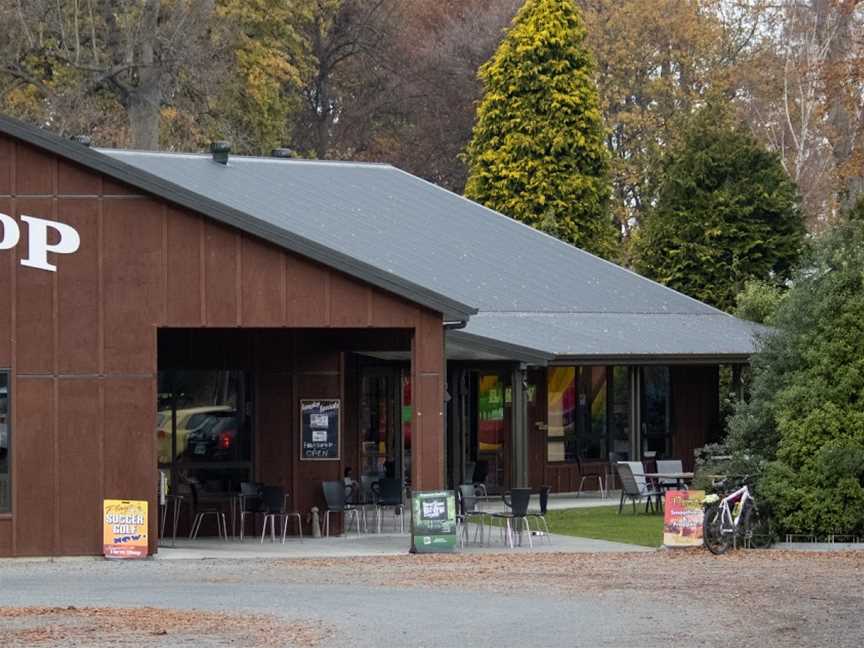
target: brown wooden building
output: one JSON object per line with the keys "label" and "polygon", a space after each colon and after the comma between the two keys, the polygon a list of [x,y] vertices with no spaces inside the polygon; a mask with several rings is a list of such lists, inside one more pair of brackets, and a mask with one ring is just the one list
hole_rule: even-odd
{"label": "brown wooden building", "polygon": [[[586,470],[605,470],[611,452],[622,458],[677,456],[691,462],[693,450],[717,434],[717,366],[746,362],[754,347],[751,326],[386,165],[97,150],[0,117],[0,556],[100,554],[102,498],[147,499],[155,529],[160,469],[175,489],[191,479],[205,492],[231,492],[246,480],[285,487],[299,511],[322,505],[321,480],[341,478],[346,466],[359,476],[401,475],[417,490],[452,486],[481,472],[491,489],[547,484],[560,491],[573,490]],[[305,453],[301,405],[307,401],[339,401],[338,443],[321,461]]]}

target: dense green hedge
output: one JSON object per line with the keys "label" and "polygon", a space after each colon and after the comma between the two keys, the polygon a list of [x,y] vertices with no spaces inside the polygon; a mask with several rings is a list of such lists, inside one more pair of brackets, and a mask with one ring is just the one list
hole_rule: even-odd
{"label": "dense green hedge", "polygon": [[792,533],[857,534],[864,532],[864,220],[864,204],[851,218],[818,239],[795,277],[793,285],[770,320],[777,333],[764,338],[762,351],[754,360],[750,400],[741,404],[730,421],[730,446],[741,452],[750,452],[770,460],[758,487],[781,529]]}

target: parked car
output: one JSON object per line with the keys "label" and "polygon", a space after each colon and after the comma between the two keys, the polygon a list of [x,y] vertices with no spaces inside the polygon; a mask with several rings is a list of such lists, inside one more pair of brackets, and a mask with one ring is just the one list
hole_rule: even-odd
{"label": "parked car", "polygon": [[187,449],[192,460],[209,459],[241,459],[237,455],[240,450],[237,446],[241,427],[241,421],[236,411],[231,410],[222,412],[212,412],[206,415],[207,419],[190,431],[187,440]]}
{"label": "parked car", "polygon": [[[212,405],[208,406],[180,409],[176,413],[177,426],[176,435],[176,456],[180,457],[186,453],[188,448],[188,438],[190,433],[211,424],[211,416],[235,411],[229,406]],[[157,439],[157,456],[159,464],[166,464],[171,462],[171,431],[172,419],[171,410],[162,410],[157,413],[156,431]]]}

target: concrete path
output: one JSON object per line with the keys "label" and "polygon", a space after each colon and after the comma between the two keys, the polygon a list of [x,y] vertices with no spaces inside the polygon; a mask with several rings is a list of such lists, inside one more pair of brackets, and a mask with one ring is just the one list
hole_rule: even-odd
{"label": "concrete path", "polygon": [[[242,543],[236,540],[223,541],[212,537],[194,540],[178,539],[176,548],[161,546],[156,557],[161,560],[194,559],[330,558],[345,557],[394,556],[407,554],[410,547],[410,536],[390,533],[351,535],[326,538],[307,538],[301,543],[297,538],[288,538],[284,545],[278,541],[272,544],[268,537],[263,544],[257,539],[247,539]],[[542,535],[533,537],[534,548],[529,548],[526,535],[522,545],[511,549],[498,539],[498,533],[496,528],[491,545],[466,544],[463,554],[528,553],[594,553],[655,551],[651,548],[628,544],[553,534],[551,545]],[[469,537],[474,538],[474,527],[469,530]]]}

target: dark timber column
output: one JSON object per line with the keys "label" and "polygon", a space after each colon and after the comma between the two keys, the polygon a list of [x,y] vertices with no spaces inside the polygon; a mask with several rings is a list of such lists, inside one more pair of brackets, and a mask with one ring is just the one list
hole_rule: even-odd
{"label": "dark timber column", "polygon": [[412,402],[412,452],[411,469],[412,489],[417,490],[432,490],[444,488],[444,461],[445,443],[444,420],[444,350],[443,323],[440,316],[425,313],[414,331],[411,347]]}
{"label": "dark timber column", "polygon": [[519,488],[527,487],[529,482],[528,475],[528,426],[527,403],[527,392],[525,388],[527,381],[527,368],[523,365],[518,365],[513,369],[511,382],[512,388],[512,407],[511,411],[512,421],[512,446],[513,450],[512,463],[512,483],[514,487]]}

